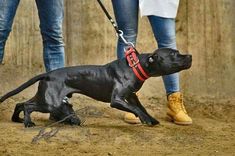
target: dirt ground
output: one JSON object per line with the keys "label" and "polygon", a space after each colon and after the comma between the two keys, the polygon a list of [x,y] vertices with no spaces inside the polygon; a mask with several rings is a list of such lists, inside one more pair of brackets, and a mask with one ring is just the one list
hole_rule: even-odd
{"label": "dirt ground", "polygon": [[45,129],[45,133],[54,132],[54,136],[44,135],[44,138],[39,139],[37,136],[42,129],[47,125],[53,124],[48,119],[48,114],[37,113],[33,113],[32,117],[37,126],[33,128],[24,128],[22,123],[13,123],[10,119],[14,109],[15,103],[26,100],[18,97],[10,99],[0,105],[0,155],[7,155],[11,156],[28,155],[81,155],[121,156],[146,155],[148,156],[155,155],[235,155],[235,105],[234,101],[227,101],[219,103],[212,100],[207,100],[195,101],[190,98],[186,98],[187,108],[189,113],[193,119],[193,125],[189,126],[179,126],[167,121],[165,117],[166,107],[165,108],[166,98],[147,98],[140,95],[140,99],[148,111],[162,123],[158,126],[150,127],[143,125],[130,125],[122,121],[123,112],[109,107],[109,105],[82,96],[71,99],[75,110],[79,110],[78,114],[84,122],[82,126],[71,126],[60,124],[56,124],[53,126]]}

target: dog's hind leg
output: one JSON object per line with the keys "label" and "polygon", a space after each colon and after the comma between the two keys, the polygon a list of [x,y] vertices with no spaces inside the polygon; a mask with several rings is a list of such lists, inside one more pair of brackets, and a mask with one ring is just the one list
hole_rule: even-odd
{"label": "dog's hind leg", "polygon": [[80,125],[81,124],[81,120],[79,118],[76,114],[74,110],[73,109],[71,104],[65,104],[65,108],[62,110],[67,109],[68,111],[69,112],[65,115],[69,115],[70,117],[64,121],[65,124],[76,125]]}
{"label": "dog's hind leg", "polygon": [[[18,103],[15,108],[12,118],[13,123],[14,122],[18,122],[22,123],[23,122],[26,128],[27,127],[31,127],[36,125],[31,121],[30,115],[33,111],[37,110],[35,106],[37,105],[34,103],[25,102],[23,103]],[[21,119],[19,116],[19,114],[23,111],[24,113],[24,119]]]}
{"label": "dog's hind leg", "polygon": [[11,119],[12,119],[13,122],[16,122],[23,123],[24,120],[23,119],[19,117],[19,115],[23,110],[24,112],[24,103],[19,103],[17,104],[16,104],[14,112]]}
{"label": "dog's hind leg", "polygon": [[35,103],[25,103],[24,106],[24,123],[25,127],[31,127],[35,126],[35,123],[31,121],[30,113],[31,114],[34,110],[35,112]]}
{"label": "dog's hind leg", "polygon": [[24,108],[23,107],[24,117],[24,122],[23,120],[25,127],[31,127],[35,126],[35,123],[31,121],[31,116],[30,118],[31,113],[35,111],[47,113],[50,112],[46,109],[44,109],[46,108],[41,106],[43,105],[39,105],[35,100],[34,102],[34,99],[29,100],[31,101],[26,102],[23,104]]}
{"label": "dog's hind leg", "polygon": [[64,120],[63,123],[73,125],[80,125],[81,123],[80,119],[79,118],[76,114],[72,107],[72,105],[67,102],[68,103],[62,103],[59,108],[54,108],[52,112],[49,113],[53,114],[53,116],[55,121],[59,121]]}

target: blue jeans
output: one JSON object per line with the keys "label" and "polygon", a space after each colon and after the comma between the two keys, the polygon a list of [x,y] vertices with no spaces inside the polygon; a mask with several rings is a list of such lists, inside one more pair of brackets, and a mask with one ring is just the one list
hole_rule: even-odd
{"label": "blue jeans", "polygon": [[[124,38],[129,42],[132,42],[135,46],[138,32],[138,17],[139,1],[137,0],[112,0],[114,12],[117,23],[118,26],[120,30],[122,30],[124,34]],[[151,25],[153,32],[159,48],[163,48],[164,47],[176,49],[176,42],[175,23],[175,19],[169,18],[164,18],[156,16],[148,16],[149,21]],[[164,85],[166,90],[166,92],[168,95],[172,93],[177,92],[180,90],[179,83],[179,73],[174,73],[174,74],[163,76]],[[121,39],[118,39],[117,48],[117,55],[118,59],[123,58],[124,56],[124,49],[126,45],[125,45]]]}
{"label": "blue jeans", "polygon": [[[62,25],[64,13],[63,4],[63,0],[35,0],[37,5],[40,22],[40,27],[43,43],[43,54],[44,64],[47,71],[53,70],[64,66],[64,46],[62,32]],[[20,0],[0,0],[0,65],[3,60],[5,44],[10,32],[11,32],[13,22]]]}

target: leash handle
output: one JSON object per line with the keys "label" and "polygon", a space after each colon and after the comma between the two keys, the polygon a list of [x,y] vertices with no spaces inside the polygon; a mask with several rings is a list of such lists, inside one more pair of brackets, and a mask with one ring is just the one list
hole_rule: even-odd
{"label": "leash handle", "polygon": [[116,32],[117,36],[119,36],[126,45],[133,47],[135,47],[133,43],[132,42],[128,42],[124,37],[123,35],[123,31],[121,29],[120,31],[116,23],[112,18],[105,7],[101,1],[102,0],[97,0],[99,4],[104,12],[106,16],[109,20],[113,26]]}
{"label": "leash handle", "polygon": [[117,34],[120,34],[121,33],[119,29],[118,28],[117,24],[116,23],[112,18],[106,9],[101,1],[102,0],[97,0],[99,4],[104,12],[106,16],[109,20],[113,26]]}

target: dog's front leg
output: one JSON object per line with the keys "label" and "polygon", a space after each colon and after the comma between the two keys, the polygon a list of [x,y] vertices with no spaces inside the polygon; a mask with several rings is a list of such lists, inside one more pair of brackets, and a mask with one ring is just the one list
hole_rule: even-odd
{"label": "dog's front leg", "polygon": [[[140,119],[143,124],[154,125],[158,124],[159,122],[149,115],[142,105],[140,103],[136,102],[136,99],[132,98],[128,98],[128,100],[126,100],[124,95],[122,91],[115,90],[112,95],[111,102],[111,107],[116,108],[120,110],[121,110],[133,113],[140,118]],[[129,101],[131,101],[134,103],[129,103]],[[139,99],[136,96],[137,100]]]}
{"label": "dog's front leg", "polygon": [[[148,113],[141,103],[140,102],[138,98],[135,93],[131,93],[127,98],[128,103],[131,105],[138,107],[138,109],[139,109],[144,113],[147,115],[150,120],[148,120],[148,123],[145,123],[149,125],[153,125],[160,124],[158,123],[160,122],[155,119],[150,115]],[[141,118],[139,115],[140,119],[141,119]]]}

